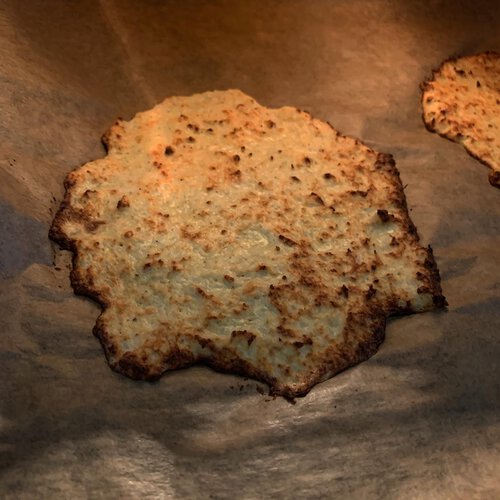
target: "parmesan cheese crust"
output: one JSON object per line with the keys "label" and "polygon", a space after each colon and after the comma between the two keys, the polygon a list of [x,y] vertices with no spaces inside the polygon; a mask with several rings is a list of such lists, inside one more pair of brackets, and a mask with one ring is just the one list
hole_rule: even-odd
{"label": "parmesan cheese crust", "polygon": [[487,52],[473,56],[450,59],[444,62],[439,69],[433,73],[433,78],[423,84],[422,102],[424,123],[429,130],[455,142],[461,143],[472,156],[491,168],[489,179],[490,184],[500,188],[500,55],[492,52]]}
{"label": "parmesan cheese crust", "polygon": [[267,383],[272,393],[290,397],[305,395],[315,384],[374,354],[384,337],[387,315],[430,310],[445,305],[431,249],[422,247],[409,216],[398,172],[391,156],[375,152],[358,141],[342,135],[329,125],[296,108],[267,109],[237,89],[171,98],[127,122],[119,119],[102,139],[109,150],[106,157],[81,166],[67,176],[65,198],[51,228],[50,237],[75,253],[71,279],[75,292],[95,298],[103,308],[94,330],[102,343],[111,368],[136,379],[157,379],[164,372],[202,361],[216,369],[245,375]]}

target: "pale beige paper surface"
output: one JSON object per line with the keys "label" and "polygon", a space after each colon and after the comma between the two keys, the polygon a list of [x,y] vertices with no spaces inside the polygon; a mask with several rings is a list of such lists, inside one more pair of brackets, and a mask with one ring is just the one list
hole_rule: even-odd
{"label": "pale beige paper surface", "polygon": [[[0,225],[0,494],[1,498],[492,498],[500,496],[500,191],[488,185],[487,168],[470,158],[461,147],[426,131],[420,117],[418,84],[450,55],[500,49],[500,7],[498,2],[308,1],[22,2],[5,0],[0,11]],[[413,217],[424,243],[433,245],[450,310],[390,320],[386,341],[376,356],[320,385],[294,405],[258,394],[256,383],[198,367],[169,374],[156,384],[134,382],[110,371],[91,331],[99,309],[93,302],[73,295],[68,280],[69,254],[58,251],[46,236],[55,209],[62,197],[64,174],[80,164],[104,155],[99,138],[118,115],[127,118],[170,95],[237,87],[267,106],[293,105],[307,110],[377,149],[395,154]]]}

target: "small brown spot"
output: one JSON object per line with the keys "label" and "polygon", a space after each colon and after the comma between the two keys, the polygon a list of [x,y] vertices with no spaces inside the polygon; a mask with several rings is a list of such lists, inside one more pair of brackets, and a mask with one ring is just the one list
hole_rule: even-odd
{"label": "small brown spot", "polygon": [[118,201],[117,206],[118,209],[122,209],[130,206],[130,204],[129,200],[127,196],[123,195],[121,199]]}
{"label": "small brown spot", "polygon": [[234,154],[232,158],[235,163],[238,163],[240,160],[240,156],[238,154]]}
{"label": "small brown spot", "polygon": [[306,155],[303,159],[303,162],[308,165],[311,164],[312,160],[308,157]]}
{"label": "small brown spot", "polygon": [[197,287],[196,290],[199,295],[206,299],[210,297],[210,295],[205,292],[201,287]]}
{"label": "small brown spot", "polygon": [[201,237],[201,231],[198,231],[194,232],[189,229],[186,227],[181,227],[180,230],[182,237],[186,239],[195,240]]}
{"label": "small brown spot", "polygon": [[344,283],[340,289],[339,294],[343,295],[346,298],[348,298],[349,294],[349,290],[347,286]]}
{"label": "small brown spot", "polygon": [[256,270],[259,271],[264,271],[268,270],[268,268],[265,264],[262,264],[258,265]]}
{"label": "small brown spot", "polygon": [[100,226],[106,223],[103,221],[86,221],[85,224],[85,229],[90,232],[93,232],[97,230],[99,226]]}
{"label": "small brown spot", "polygon": [[324,179],[328,180],[335,179],[335,176],[332,174],[328,172],[323,175],[323,176]]}
{"label": "small brown spot", "polygon": [[88,198],[93,194],[97,193],[97,191],[95,190],[86,190],[83,194],[82,196],[86,198]]}
{"label": "small brown spot", "polygon": [[182,268],[177,261],[173,260],[171,262],[171,267],[172,271],[177,272],[182,270]]}
{"label": "small brown spot", "polygon": [[[280,234],[279,237],[280,240],[285,244],[289,246],[293,246],[297,245],[297,243],[289,238],[288,238],[285,236]],[[279,247],[275,247],[278,249],[279,249]]]}
{"label": "small brown spot", "polygon": [[390,246],[398,246],[399,244],[399,242],[395,236],[392,236],[390,244]]}
{"label": "small brown spot", "polygon": [[387,210],[382,209],[378,209],[377,212],[377,214],[381,221],[385,223],[388,222],[391,218],[391,217]]}
{"label": "small brown spot", "polygon": [[291,179],[295,182],[301,182],[301,180],[296,176],[291,176]]}
{"label": "small brown spot", "polygon": [[230,175],[236,177],[240,178],[241,176],[241,172],[238,168],[238,170],[232,171]]}
{"label": "small brown spot", "polygon": [[348,193],[354,196],[358,195],[359,196],[363,197],[363,198],[367,196],[368,192],[367,191],[359,190],[352,190],[348,192]]}
{"label": "small brown spot", "polygon": [[373,286],[371,283],[366,293],[366,297],[367,299],[371,299],[376,293],[377,291]]}
{"label": "small brown spot", "polygon": [[301,340],[303,341],[297,341],[293,342],[293,345],[297,348],[301,348],[305,345],[312,345],[313,343],[312,339],[309,337],[305,337]]}
{"label": "small brown spot", "polygon": [[190,135],[187,139],[187,141],[191,143],[195,142],[195,138],[191,136]]}
{"label": "small brown spot", "polygon": [[199,127],[197,125],[189,123],[187,126],[189,129],[194,131],[197,132],[199,131]]}
{"label": "small brown spot", "polygon": [[230,333],[232,338],[238,337],[242,337],[247,340],[247,344],[250,346],[255,339],[256,338],[255,334],[252,333],[246,330],[234,330]]}
{"label": "small brown spot", "polygon": [[224,276],[224,280],[231,282],[234,282],[235,278],[227,274],[225,275]]}
{"label": "small brown spot", "polygon": [[126,238],[130,238],[133,237],[134,234],[133,231],[129,230],[130,231],[126,231],[123,236]]}
{"label": "small brown spot", "polygon": [[268,128],[272,128],[276,127],[276,123],[271,120],[267,120],[266,123],[266,124]]}
{"label": "small brown spot", "polygon": [[311,192],[310,195],[310,197],[314,199],[317,203],[321,205],[325,205],[324,201],[323,200],[317,193],[313,192]]}
{"label": "small brown spot", "polygon": [[170,156],[174,154],[174,150],[171,146],[167,146],[165,149],[164,153],[166,156]]}

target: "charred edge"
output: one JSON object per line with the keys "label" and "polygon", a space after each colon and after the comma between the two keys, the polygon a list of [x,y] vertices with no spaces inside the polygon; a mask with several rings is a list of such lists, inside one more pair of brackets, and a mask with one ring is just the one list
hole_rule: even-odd
{"label": "charred edge", "polygon": [[391,154],[378,153],[375,164],[377,168],[386,170],[391,174],[395,189],[393,202],[401,209],[401,222],[405,230],[413,237],[415,242],[419,242],[420,240],[417,229],[410,217],[407,204],[406,198],[401,180],[399,171]]}
{"label": "charred edge", "polygon": [[67,174],[64,182],[65,188],[65,192],[64,197],[49,229],[48,237],[62,248],[72,252],[72,268],[70,272],[70,282],[75,294],[88,297],[98,303],[103,312],[109,307],[106,299],[88,280],[81,277],[79,269],[79,261],[80,255],[75,241],[67,236],[62,228],[63,223],[68,220],[76,220],[86,224],[91,222],[83,213],[75,211],[71,206],[70,201],[70,193],[74,183],[70,177],[80,167]]}
{"label": "charred edge", "polygon": [[193,364],[197,361],[195,357],[191,352],[175,348],[164,358],[160,364],[152,368],[147,365],[147,359],[141,357],[134,353],[130,352],[125,353],[116,361],[112,360],[114,348],[111,346],[112,351],[109,351],[110,345],[108,341],[106,333],[97,332],[97,335],[100,339],[106,354],[110,367],[115,371],[119,373],[135,380],[154,381],[158,380],[162,374],[168,371],[189,366]]}
{"label": "charred edge", "polygon": [[384,315],[379,310],[375,309],[373,311],[376,315],[371,328],[365,332],[362,338],[356,338],[356,333],[352,336],[350,332],[358,332],[359,328],[351,323],[358,314],[350,314],[351,321],[346,333],[343,345],[330,348],[324,363],[318,368],[304,381],[292,387],[285,387],[281,386],[274,394],[288,398],[292,398],[305,396],[315,385],[338,374],[339,373],[369,358],[375,354],[385,338],[385,328],[386,320]]}
{"label": "charred edge", "polygon": [[431,248],[430,244],[427,248],[427,256],[424,263],[424,267],[429,271],[430,277],[430,291],[432,294],[434,306],[437,308],[445,308],[448,304],[446,299],[442,293],[441,283],[439,270],[433,254],[432,246]]}
{"label": "charred edge", "polygon": [[269,394],[283,395],[280,389],[277,379],[254,367],[244,360],[237,358],[231,350],[226,348],[222,350],[217,358],[212,357],[208,357],[201,360],[202,363],[207,365],[218,372],[234,374],[254,379],[255,380],[267,384],[269,388]]}
{"label": "charred edge", "polygon": [[145,362],[140,359],[136,354],[130,352],[124,354],[119,360],[116,364],[116,367],[120,373],[124,374],[134,379],[145,380],[154,380],[159,378],[160,374],[158,373],[153,374],[147,367]]}
{"label": "charred edge", "polygon": [[489,174],[488,178],[491,185],[497,188],[500,188],[500,171],[498,171],[492,170]]}
{"label": "charred edge", "polygon": [[111,138],[114,132],[114,128],[119,125],[123,122],[123,118],[119,117],[115,121],[113,125],[101,136],[101,142],[105,149],[108,153],[111,142]]}

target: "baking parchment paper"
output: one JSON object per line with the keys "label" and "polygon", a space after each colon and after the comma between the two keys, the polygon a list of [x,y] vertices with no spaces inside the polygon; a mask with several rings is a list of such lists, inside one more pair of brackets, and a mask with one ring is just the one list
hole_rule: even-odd
{"label": "baking parchment paper", "polygon": [[[0,31],[0,498],[498,498],[500,494],[500,191],[488,185],[486,168],[468,156],[461,147],[426,131],[420,117],[418,85],[448,56],[500,49],[500,4],[495,1],[222,1],[2,1]],[[47,240],[48,227],[63,194],[62,181],[68,170],[104,154],[99,138],[118,115],[127,119],[171,95],[238,87],[266,106],[294,105],[309,111],[378,150],[395,154],[413,219],[424,243],[433,245],[449,310],[389,320],[386,342],[373,358],[320,385],[294,404],[260,394],[257,382],[196,367],[165,375],[157,384],[134,382],[109,370],[92,328],[100,309],[92,301],[73,295],[69,282],[70,255]]]}

